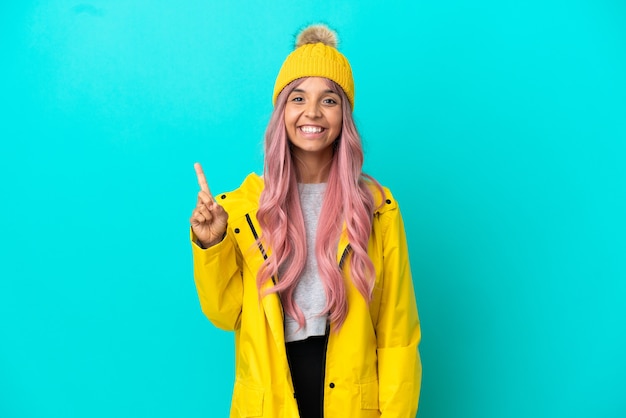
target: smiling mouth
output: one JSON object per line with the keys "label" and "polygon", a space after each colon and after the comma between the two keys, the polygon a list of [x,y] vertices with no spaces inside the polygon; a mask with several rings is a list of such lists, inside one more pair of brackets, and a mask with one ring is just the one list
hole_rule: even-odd
{"label": "smiling mouth", "polygon": [[317,126],[302,126],[298,128],[304,133],[307,134],[313,134],[320,133],[325,130],[324,129],[324,128]]}

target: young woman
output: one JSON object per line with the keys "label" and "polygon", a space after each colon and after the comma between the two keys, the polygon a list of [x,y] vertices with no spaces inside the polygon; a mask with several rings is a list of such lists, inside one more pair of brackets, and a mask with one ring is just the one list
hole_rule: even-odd
{"label": "young woman", "polygon": [[349,61],[336,49],[336,35],[325,26],[315,26],[305,29],[298,38],[295,50],[287,57],[276,80],[273,99],[275,106],[266,132],[264,177],[250,174],[236,191],[212,196],[200,164],[195,165],[200,191],[190,221],[196,286],[203,311],[216,327],[235,331],[236,371],[230,417],[415,417],[421,383],[421,365],[418,352],[420,333],[404,228],[399,208],[390,191],[362,172],[363,148],[351,113],[354,105],[354,85]]}

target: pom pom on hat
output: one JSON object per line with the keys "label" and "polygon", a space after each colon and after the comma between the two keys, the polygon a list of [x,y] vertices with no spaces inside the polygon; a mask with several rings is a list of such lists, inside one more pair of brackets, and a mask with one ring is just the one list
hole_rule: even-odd
{"label": "pom pom on hat", "polygon": [[311,25],[303,30],[297,37],[295,47],[298,48],[306,44],[322,43],[333,48],[337,48],[338,41],[336,33],[324,25]]}
{"label": "pom pom on hat", "polygon": [[349,62],[337,49],[338,39],[336,33],[324,25],[311,25],[300,32],[296,39],[295,49],[285,60],[280,70],[275,84],[273,98],[273,104],[280,93],[288,84],[297,79],[305,77],[322,77],[330,79],[340,85],[346,94],[352,107],[354,107],[354,83]]}

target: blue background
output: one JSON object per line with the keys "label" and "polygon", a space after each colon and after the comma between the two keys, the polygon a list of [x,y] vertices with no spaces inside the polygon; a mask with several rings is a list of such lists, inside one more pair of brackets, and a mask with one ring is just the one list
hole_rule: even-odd
{"label": "blue background", "polygon": [[213,191],[234,189],[249,171],[262,171],[262,136],[270,114],[273,82],[299,28],[321,20],[338,30],[342,50],[352,62],[357,89],[355,115],[365,142],[366,170],[392,189],[404,212],[423,333],[422,354],[424,373],[419,418],[626,417],[626,5],[623,0],[515,1],[263,1],[4,1],[0,7],[0,194],[2,198],[0,222],[0,417],[227,417],[233,380],[233,335],[213,328],[200,312],[192,277],[187,225],[197,189],[192,163],[201,160]]}

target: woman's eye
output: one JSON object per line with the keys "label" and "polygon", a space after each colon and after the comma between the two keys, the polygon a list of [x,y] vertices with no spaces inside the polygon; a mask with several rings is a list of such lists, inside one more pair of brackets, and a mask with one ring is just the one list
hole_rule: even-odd
{"label": "woman's eye", "polygon": [[329,104],[337,104],[337,101],[331,98],[326,98],[324,101],[324,103]]}
{"label": "woman's eye", "polygon": [[295,97],[291,99],[291,101],[296,102],[302,102],[303,100],[303,98],[301,97]]}

